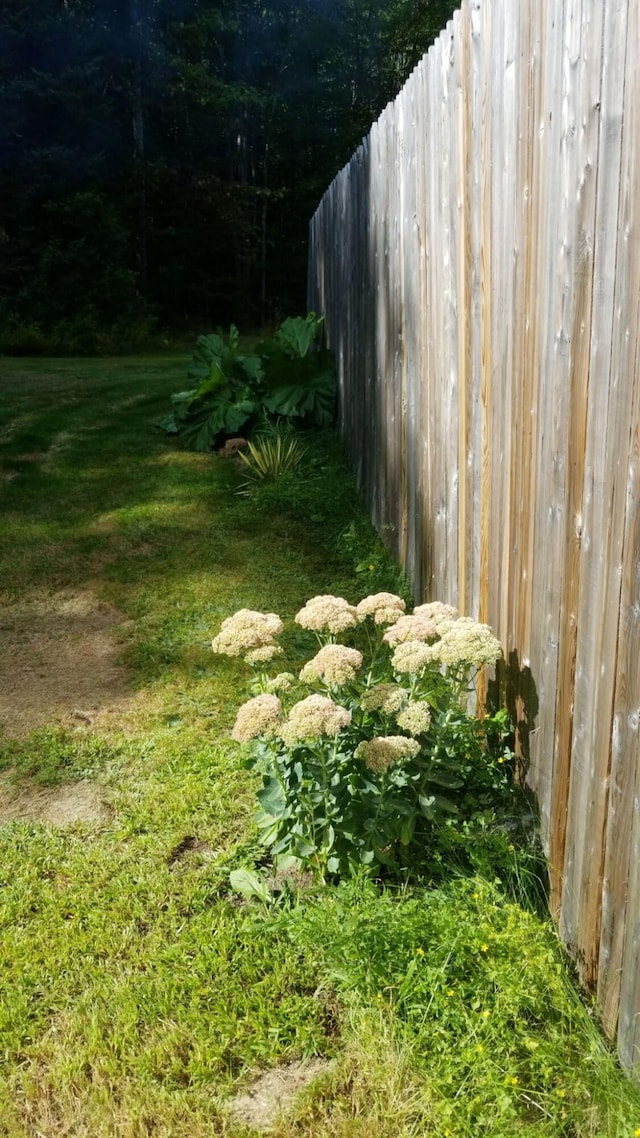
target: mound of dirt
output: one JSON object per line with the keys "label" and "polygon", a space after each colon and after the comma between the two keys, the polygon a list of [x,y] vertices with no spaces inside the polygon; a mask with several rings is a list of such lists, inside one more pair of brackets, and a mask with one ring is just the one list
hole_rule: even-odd
{"label": "mound of dirt", "polygon": [[101,601],[90,589],[63,592],[0,608],[0,734],[16,737],[70,715],[89,722],[92,712],[126,700],[130,693],[129,677],[125,668],[117,662],[120,650],[112,631],[126,620],[117,610]]}
{"label": "mound of dirt", "polygon": [[43,822],[56,826],[64,826],[78,822],[100,823],[108,820],[111,814],[110,806],[102,799],[100,788],[88,781],[52,787],[39,787],[27,782],[13,783],[6,774],[0,777],[0,825],[12,821]]}

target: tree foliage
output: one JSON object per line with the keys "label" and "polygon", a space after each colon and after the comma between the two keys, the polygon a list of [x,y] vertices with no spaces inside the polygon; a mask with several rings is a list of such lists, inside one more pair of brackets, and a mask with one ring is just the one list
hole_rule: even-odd
{"label": "tree foliage", "polygon": [[324,189],[451,13],[451,0],[143,0],[0,0],[0,206],[1,210],[0,319],[4,328],[27,323],[48,331],[75,325],[98,329],[138,322],[153,313],[164,324],[208,327],[242,313],[249,324],[304,307],[307,223]]}

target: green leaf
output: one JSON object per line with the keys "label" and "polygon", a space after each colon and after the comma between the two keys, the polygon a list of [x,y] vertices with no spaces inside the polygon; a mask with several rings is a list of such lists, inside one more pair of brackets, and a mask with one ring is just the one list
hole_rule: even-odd
{"label": "green leaf", "polygon": [[272,895],[266,884],[256,873],[246,869],[231,871],[229,875],[229,881],[233,891],[242,895],[248,899],[255,897],[266,903],[272,899]]}
{"label": "green leaf", "polygon": [[317,318],[315,313],[310,312],[306,318],[298,317],[285,319],[276,332],[274,338],[281,347],[290,355],[294,357],[303,358],[307,356],[319,335],[323,322],[323,318]]}
{"label": "green leaf", "polygon": [[415,828],[416,820],[415,814],[412,814],[412,816],[405,819],[402,825],[400,833],[400,840],[402,845],[408,845],[412,839]]}
{"label": "green leaf", "polygon": [[260,804],[265,812],[275,818],[281,818],[286,808],[286,802],[282,788],[278,780],[271,776],[267,775],[264,778],[264,785],[257,795]]}
{"label": "green leaf", "polygon": [[318,426],[328,426],[332,422],[335,397],[335,378],[332,371],[327,370],[309,378],[306,382],[300,381],[286,385],[277,386],[264,400],[264,404],[269,412],[288,418],[308,418]]}
{"label": "green leaf", "polygon": [[258,405],[255,401],[246,399],[235,403],[229,404],[225,412],[224,417],[223,429],[225,434],[235,434],[247,421],[256,410]]}
{"label": "green leaf", "polygon": [[436,796],[431,796],[419,795],[419,802],[422,812],[427,819],[431,821],[435,818],[436,812]]}
{"label": "green leaf", "polygon": [[154,421],[154,424],[164,431],[168,434],[178,434],[179,429],[174,414],[170,413],[159,417]]}
{"label": "green leaf", "polygon": [[453,801],[441,795],[435,795],[436,801],[438,809],[451,814],[458,814],[458,807]]}
{"label": "green leaf", "polygon": [[428,779],[430,783],[450,789],[458,788],[464,785],[463,780],[456,774],[443,769],[438,770],[433,770],[429,771]]}

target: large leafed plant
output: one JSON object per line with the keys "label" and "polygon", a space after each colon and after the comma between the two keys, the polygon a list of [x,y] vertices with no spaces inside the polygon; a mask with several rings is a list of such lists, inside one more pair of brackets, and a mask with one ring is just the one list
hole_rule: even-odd
{"label": "large leafed plant", "polygon": [[250,353],[241,352],[239,331],[233,324],[227,337],[219,333],[199,337],[188,373],[190,387],[173,395],[171,412],[157,420],[156,424],[168,433],[180,435],[189,446],[198,451],[209,451],[223,438],[245,431],[267,413],[280,420],[301,425],[328,426],[333,418],[335,398],[335,375],[330,353],[318,346],[323,320],[310,312],[306,317],[287,318],[271,338],[260,341]]}

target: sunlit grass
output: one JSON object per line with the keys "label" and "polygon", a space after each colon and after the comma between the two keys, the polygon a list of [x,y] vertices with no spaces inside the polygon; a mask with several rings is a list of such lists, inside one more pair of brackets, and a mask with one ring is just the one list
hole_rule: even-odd
{"label": "sunlit grass", "polygon": [[[209,645],[223,618],[242,606],[279,612],[285,620],[291,668],[306,654],[294,631],[293,614],[314,593],[336,592],[356,600],[372,588],[403,586],[367,525],[335,442],[329,435],[309,439],[306,467],[244,498],[236,493],[244,475],[233,463],[184,451],[155,432],[152,423],[184,376],[184,358],[115,360],[0,361],[2,459],[0,593],[4,603],[29,602],[66,590],[89,590],[121,611],[125,623],[116,632],[133,683],[129,702],[96,715],[95,723],[51,725],[24,739],[0,742],[0,768],[48,787],[88,778],[99,784],[112,809],[103,823],[60,829],[16,822],[0,827],[0,1132],[12,1138],[71,1135],[75,1138],[209,1138],[244,1134],[226,1118],[229,1096],[257,1070],[290,1058],[319,1054],[332,1059],[331,1069],[272,1132],[279,1138],[416,1138],[421,1135],[502,1138],[629,1138],[640,1125],[640,1092],[618,1069],[586,1002],[576,991],[551,926],[504,896],[492,880],[450,880],[435,890],[387,888],[358,883],[271,907],[242,902],[229,891],[228,873],[261,857],[253,824],[254,784],[228,734],[238,705],[248,695],[245,669],[211,653]],[[364,561],[375,565],[375,579],[354,571]]]}

